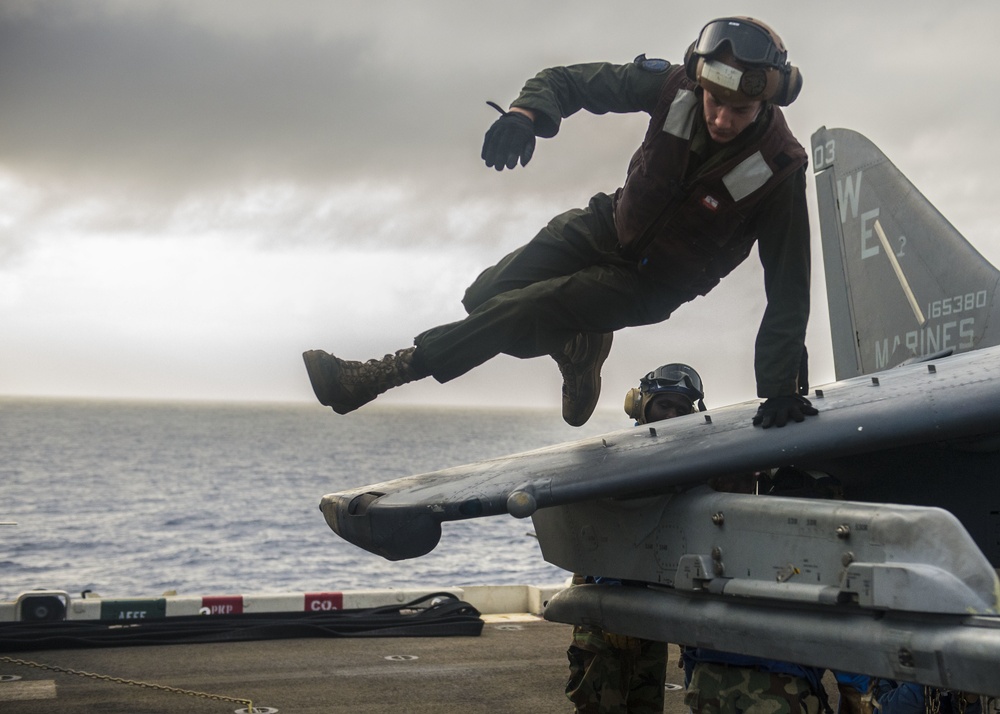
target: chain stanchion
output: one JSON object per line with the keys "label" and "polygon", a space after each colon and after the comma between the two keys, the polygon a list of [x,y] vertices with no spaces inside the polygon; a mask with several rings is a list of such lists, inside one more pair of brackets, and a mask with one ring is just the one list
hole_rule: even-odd
{"label": "chain stanchion", "polygon": [[235,698],[183,689],[152,683],[75,670],[54,665],[13,658],[5,656],[0,656],[0,662],[21,666],[31,667],[48,671],[115,683],[130,685],[153,690],[169,692],[210,700],[236,703],[245,705],[247,714],[256,714],[261,711],[254,708],[252,701],[248,699]]}

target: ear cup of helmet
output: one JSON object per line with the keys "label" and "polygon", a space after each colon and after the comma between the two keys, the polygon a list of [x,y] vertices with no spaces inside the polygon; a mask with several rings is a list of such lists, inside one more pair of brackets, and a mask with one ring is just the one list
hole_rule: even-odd
{"label": "ear cup of helmet", "polygon": [[798,68],[790,64],[786,64],[781,70],[781,81],[775,94],[770,101],[779,106],[788,106],[796,99],[800,92],[803,84],[802,76]]}
{"label": "ear cup of helmet", "polygon": [[631,388],[625,397],[624,406],[625,413],[631,418],[637,420],[641,420],[642,415],[643,395],[640,389],[636,388]]}

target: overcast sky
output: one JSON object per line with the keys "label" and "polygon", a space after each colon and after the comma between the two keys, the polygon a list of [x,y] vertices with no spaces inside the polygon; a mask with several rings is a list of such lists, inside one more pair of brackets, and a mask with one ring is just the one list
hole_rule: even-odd
{"label": "overcast sky", "polygon": [[[300,353],[318,347],[351,359],[366,359],[410,345],[415,333],[462,316],[461,293],[478,272],[533,236],[550,217],[618,187],[646,125],[646,116],[573,116],[554,139],[540,141],[529,167],[497,174],[479,159],[483,134],[497,115],[484,101],[511,102],[525,80],[543,67],[589,61],[629,62],[640,53],[677,62],[706,20],[728,14],[753,14],[780,32],[805,80],[803,92],[785,114],[803,146],[819,126],[855,128],[872,139],[986,257],[1000,264],[1000,233],[996,221],[1000,76],[995,48],[1000,3],[755,1],[678,3],[661,0],[485,3],[457,1],[216,0],[3,0],[0,11],[0,395],[284,401],[313,401]],[[752,342],[765,304],[757,253],[708,297],[683,307],[667,323],[620,332],[606,367],[601,408],[620,409],[622,395],[643,373],[667,361],[687,361],[703,373],[711,405],[753,398]],[[382,402],[558,406],[560,378],[552,361],[500,358],[443,387],[430,379],[392,391]],[[808,194],[814,229],[813,315],[808,336],[814,385],[834,379],[812,176]]]}

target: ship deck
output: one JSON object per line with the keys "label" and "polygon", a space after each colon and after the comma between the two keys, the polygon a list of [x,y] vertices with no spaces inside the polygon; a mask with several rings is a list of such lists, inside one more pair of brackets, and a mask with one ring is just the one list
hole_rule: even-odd
{"label": "ship deck", "polygon": [[[224,713],[245,709],[249,699],[256,711],[304,714],[340,712],[430,714],[494,712],[573,712],[563,692],[568,673],[565,652],[571,638],[571,627],[528,615],[484,615],[482,635],[453,637],[322,638],[57,650],[16,653],[5,658],[34,662],[47,669],[0,660],[0,681],[13,675],[21,679],[0,682],[0,710],[6,714],[69,714]],[[686,714],[681,687],[682,672],[676,665],[678,650],[671,645],[665,711],[671,714]],[[102,678],[58,671],[51,668],[91,673]],[[110,681],[104,677],[122,679],[135,684]]]}

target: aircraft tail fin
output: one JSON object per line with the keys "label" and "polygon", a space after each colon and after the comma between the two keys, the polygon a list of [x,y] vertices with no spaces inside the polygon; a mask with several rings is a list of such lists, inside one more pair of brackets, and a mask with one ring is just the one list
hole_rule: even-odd
{"label": "aircraft tail fin", "polygon": [[1000,344],[1000,329],[990,324],[1000,274],[931,204],[871,141],[853,130],[820,128],[811,137],[836,373],[837,380],[887,369],[909,361]]}

